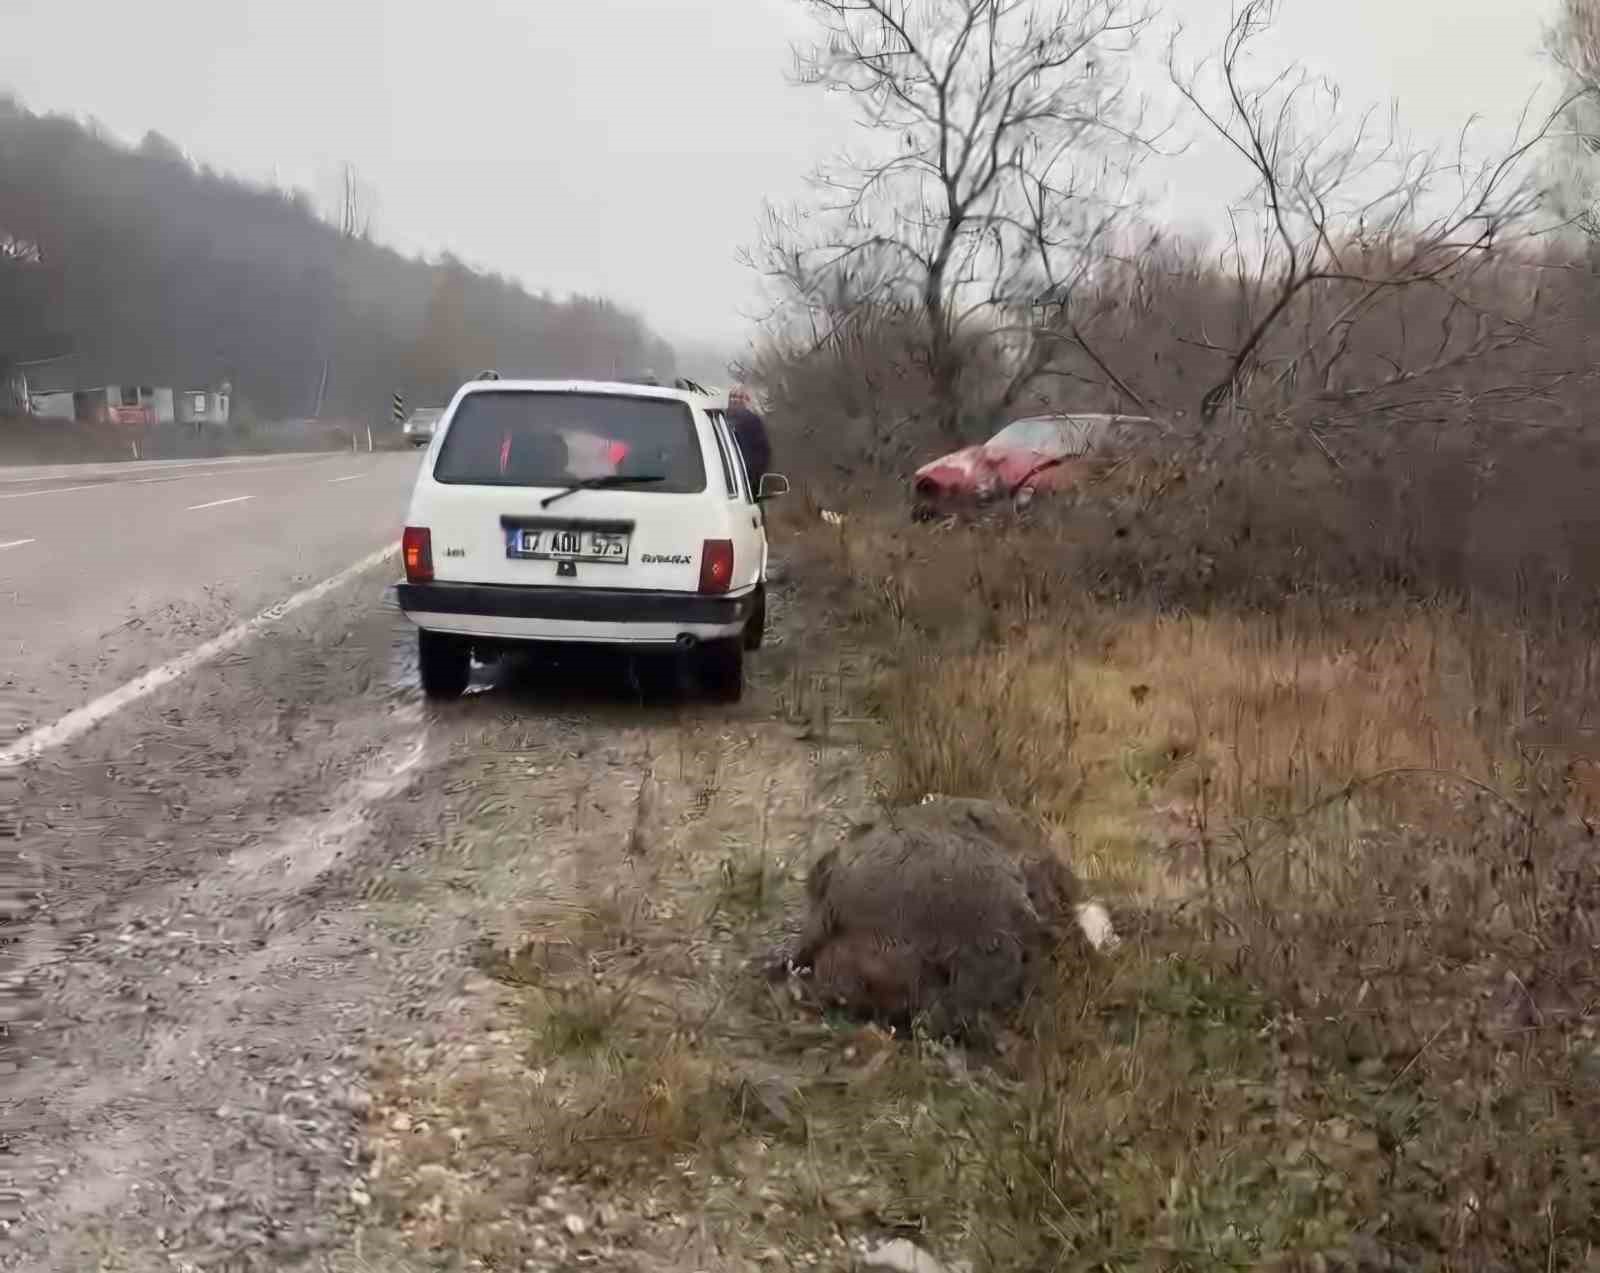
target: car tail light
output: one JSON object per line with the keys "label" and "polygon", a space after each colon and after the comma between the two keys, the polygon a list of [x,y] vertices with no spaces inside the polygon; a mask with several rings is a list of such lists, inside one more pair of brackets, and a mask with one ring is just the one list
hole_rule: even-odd
{"label": "car tail light", "polygon": [[711,539],[703,542],[699,589],[700,593],[726,593],[732,584],[734,562],[734,549],[732,540]]}
{"label": "car tail light", "polygon": [[402,548],[407,582],[430,582],[435,578],[431,549],[431,534],[429,528],[407,527],[403,531]]}

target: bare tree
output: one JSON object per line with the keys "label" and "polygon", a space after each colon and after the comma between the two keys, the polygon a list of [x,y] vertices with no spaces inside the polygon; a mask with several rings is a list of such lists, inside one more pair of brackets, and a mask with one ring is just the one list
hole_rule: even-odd
{"label": "bare tree", "polygon": [[1561,0],[1559,14],[1544,34],[1546,53],[1562,72],[1569,95],[1564,116],[1565,130],[1560,145],[1552,159],[1552,193],[1562,211],[1593,247],[1600,247],[1600,152],[1600,4],[1594,0]]}
{"label": "bare tree", "polygon": [[[1263,377],[1267,387],[1344,402],[1407,386],[1524,339],[1537,292],[1531,285],[1519,290],[1513,312],[1485,307],[1473,293],[1473,278],[1527,242],[1540,192],[1529,176],[1529,157],[1550,135],[1555,117],[1530,130],[1525,116],[1508,150],[1489,160],[1470,160],[1467,129],[1453,155],[1413,149],[1400,142],[1393,119],[1383,123],[1368,112],[1349,130],[1334,126],[1341,105],[1338,90],[1301,72],[1251,76],[1250,51],[1275,16],[1277,0],[1247,0],[1236,12],[1209,87],[1202,83],[1202,71],[1179,68],[1175,39],[1167,60],[1174,84],[1204,125],[1244,161],[1254,183],[1247,211],[1235,214],[1233,239],[1224,254],[1225,271],[1235,280],[1236,322],[1233,332],[1206,336],[1202,343],[1223,358],[1225,368],[1201,398],[1201,417],[1208,422]],[[1346,360],[1363,322],[1402,293],[1429,292],[1437,322],[1424,336],[1386,354],[1383,373],[1364,382],[1350,379]]]}
{"label": "bare tree", "polygon": [[814,175],[817,205],[788,216],[773,212],[752,262],[778,282],[789,307],[822,322],[821,339],[858,306],[915,319],[925,344],[923,353],[943,433],[960,435],[965,370],[976,357],[993,357],[1007,367],[1002,402],[1047,371],[1064,344],[1087,341],[1087,329],[1062,320],[1114,235],[1137,130],[1120,65],[1145,21],[1125,0],[1067,0],[1047,5],[1030,0],[802,0],[822,28],[823,40],[797,57],[799,82],[848,95],[870,138],[867,148]]}
{"label": "bare tree", "polygon": [[346,161],[341,165],[337,215],[337,226],[341,241],[357,240],[370,243],[373,233],[373,224],[376,195],[371,184],[363,179],[353,163]]}

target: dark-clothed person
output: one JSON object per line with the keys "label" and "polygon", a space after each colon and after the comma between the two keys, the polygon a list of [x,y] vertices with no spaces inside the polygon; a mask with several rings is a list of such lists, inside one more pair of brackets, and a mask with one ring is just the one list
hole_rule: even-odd
{"label": "dark-clothed person", "polygon": [[764,422],[754,410],[749,390],[741,385],[730,390],[727,419],[735,440],[740,450],[753,493],[759,492],[761,479],[771,468],[771,448]]}

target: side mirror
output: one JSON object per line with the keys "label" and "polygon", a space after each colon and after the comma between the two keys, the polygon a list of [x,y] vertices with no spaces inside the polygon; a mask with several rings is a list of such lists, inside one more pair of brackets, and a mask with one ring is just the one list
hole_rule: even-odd
{"label": "side mirror", "polygon": [[768,473],[763,475],[760,481],[757,496],[758,502],[763,502],[789,493],[791,488],[788,478],[782,474]]}

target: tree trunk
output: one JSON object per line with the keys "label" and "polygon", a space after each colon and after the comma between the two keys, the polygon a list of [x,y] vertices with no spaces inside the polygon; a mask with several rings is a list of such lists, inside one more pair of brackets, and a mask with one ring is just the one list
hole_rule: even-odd
{"label": "tree trunk", "polygon": [[929,372],[939,428],[945,441],[956,445],[963,441],[961,422],[961,389],[962,369],[960,356],[955,347],[942,292],[942,272],[936,270],[930,273],[924,296],[924,310],[929,329]]}

